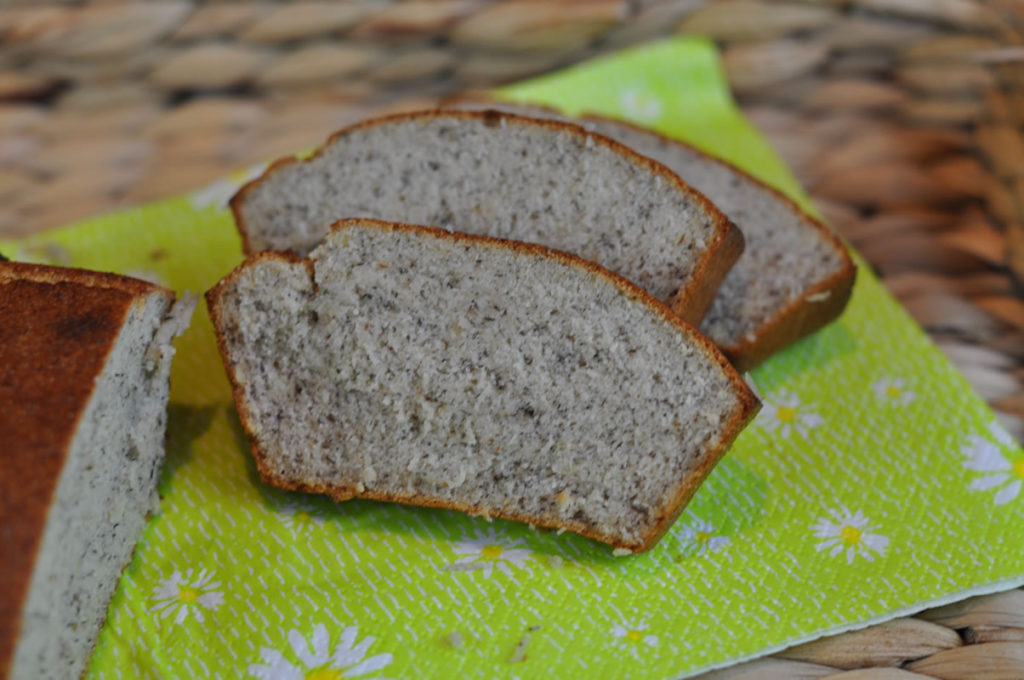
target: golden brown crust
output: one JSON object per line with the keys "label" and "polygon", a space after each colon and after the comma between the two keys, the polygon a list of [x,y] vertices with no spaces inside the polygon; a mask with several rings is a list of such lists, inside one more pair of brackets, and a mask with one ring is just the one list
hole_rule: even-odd
{"label": "golden brown crust", "polygon": [[748,372],[776,353],[827,325],[840,316],[850,299],[856,278],[856,267],[847,254],[842,269],[820,282],[783,308],[775,317],[757,329],[753,339],[745,339],[737,345],[721,348],[739,371]]}
{"label": "golden brown crust", "polygon": [[0,670],[12,663],[20,617],[50,505],[75,431],[105,364],[131,308],[156,291],[172,299],[172,293],[150,283],[111,274],[22,263],[0,261],[0,405],[0,525]]}
{"label": "golden brown crust", "polygon": [[278,476],[271,469],[257,435],[227,349],[225,324],[220,312],[220,299],[224,289],[246,269],[263,260],[276,260],[290,264],[304,264],[312,272],[315,251],[303,259],[293,253],[263,252],[251,255],[206,294],[219,349],[232,387],[235,404],[243,427],[249,437],[253,454],[262,479],[273,486],[295,490],[329,494],[337,501],[357,497],[449,509],[530,523],[537,526],[566,529],[594,539],[637,552],[651,548],[670,526],[706,476],[760,407],[760,403],[742,378],[716,346],[662,303],[627,279],[596,264],[566,252],[554,250],[541,245],[447,231],[439,228],[404,224],[358,218],[341,220],[331,226],[331,233],[356,226],[392,231],[405,231],[458,242],[467,242],[520,253],[553,259],[565,265],[584,269],[596,277],[607,280],[632,299],[647,306],[666,322],[683,332],[691,342],[726,373],[741,404],[727,421],[719,444],[694,471],[681,480],[677,490],[662,510],[660,518],[639,543],[626,543],[613,536],[600,534],[575,521],[532,516],[513,511],[466,505],[419,495],[405,496],[359,489],[350,485],[312,485]]}
{"label": "golden brown crust", "polygon": [[[734,345],[720,347],[737,369],[743,372],[749,371],[780,350],[825,326],[841,314],[851,294],[856,274],[856,268],[844,243],[828,226],[806,213],[789,197],[735,165],[714,156],[692,145],[617,118],[586,113],[576,117],[582,121],[611,122],[639,133],[654,136],[668,146],[676,145],[700,156],[705,160],[722,166],[771,194],[790,209],[795,217],[817,232],[819,237],[828,243],[843,261],[839,270],[817,282],[755,331],[753,339],[745,339]],[[448,99],[454,105],[463,102],[506,104],[480,92]],[[536,110],[547,115],[564,116],[555,109],[541,105],[513,103],[513,105]],[[695,301],[682,304],[676,311],[681,314],[700,305],[702,297]],[[724,278],[714,284],[715,291]]]}
{"label": "golden brown crust", "polygon": [[721,211],[702,194],[687,184],[668,168],[616,141],[575,124],[556,120],[538,119],[493,110],[475,111],[437,109],[393,114],[365,120],[335,132],[308,160],[300,161],[293,157],[280,159],[267,168],[262,175],[243,186],[232,198],[230,203],[237,227],[242,237],[244,253],[253,253],[253,245],[241,209],[246,196],[272,173],[292,163],[316,160],[340,137],[362,129],[395,123],[445,117],[461,120],[481,120],[487,125],[515,124],[542,127],[571,134],[579,139],[608,147],[634,164],[647,169],[683,193],[707,215],[714,229],[714,235],[694,270],[689,283],[678,291],[672,302],[673,309],[692,323],[699,323],[714,297],[714,293],[743,250],[743,236]]}
{"label": "golden brown crust", "polygon": [[137,295],[159,291],[169,298],[173,298],[173,292],[155,284],[135,278],[109,273],[73,268],[18,262],[5,262],[0,262],[0,284],[16,280],[21,280],[52,284],[69,283],[97,289],[113,289]]}
{"label": "golden brown crust", "polygon": [[693,284],[685,289],[681,289],[670,303],[672,310],[682,318],[695,326],[699,326],[717,295],[719,289],[729,272],[741,256],[745,246],[743,234],[731,221],[727,221],[727,231],[718,233],[712,247],[705,251],[695,270]]}
{"label": "golden brown crust", "polygon": [[714,450],[680,482],[676,495],[662,507],[660,519],[644,537],[640,551],[652,548],[674,523],[707,477],[732,445],[740,433],[754,418],[760,409],[761,403],[741,378],[745,390],[738,392],[742,406],[728,420],[721,439]]}

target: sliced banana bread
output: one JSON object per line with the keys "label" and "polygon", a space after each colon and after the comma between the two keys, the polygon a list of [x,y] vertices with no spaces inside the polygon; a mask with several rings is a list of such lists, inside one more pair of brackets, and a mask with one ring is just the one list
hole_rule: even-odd
{"label": "sliced banana bread", "polygon": [[691,146],[621,121],[589,115],[574,120],[545,107],[517,105],[480,97],[453,101],[453,105],[470,109],[496,109],[527,116],[578,123],[589,130],[605,135],[663,164],[716,204],[743,232],[746,244],[743,254],[726,277],[700,327],[741,371],[749,370],[779,350],[826,325],[843,311],[852,291],[856,270],[843,243],[828,227],[806,213],[784,195],[731,164],[711,156]]}
{"label": "sliced banana bread", "polygon": [[635,552],[653,546],[760,405],[745,383],[712,344],[655,299],[625,279],[577,257],[535,245],[369,220],[344,220],[304,260],[290,252],[254,254],[206,295],[239,413],[264,481],[286,488],[325,493],[338,500],[359,497],[446,508],[567,529]]}
{"label": "sliced banana bread", "polygon": [[247,252],[290,249],[302,255],[316,245],[336,219],[366,217],[437,226],[458,231],[538,243],[579,255],[629,278],[693,323],[700,322],[725,274],[742,252],[742,235],[714,206],[663,166],[638,155],[615,142],[574,125],[494,112],[427,111],[369,120],[334,134],[310,161],[283,160],[271,166],[264,175],[242,188],[231,203]]}
{"label": "sliced banana bread", "polygon": [[0,267],[0,466],[0,676],[14,679],[78,678],[85,668],[121,572],[129,560],[147,515],[157,508],[156,482],[163,457],[172,337],[187,326],[195,300],[174,301],[173,292],[136,279],[72,269],[4,262]]}

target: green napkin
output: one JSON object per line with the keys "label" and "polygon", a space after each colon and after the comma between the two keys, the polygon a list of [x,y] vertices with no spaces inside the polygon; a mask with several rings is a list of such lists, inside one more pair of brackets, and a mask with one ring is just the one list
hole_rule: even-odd
{"label": "green napkin", "polygon": [[[360,501],[341,503],[272,489],[259,482],[238,422],[205,310],[198,310],[191,329],[180,339],[172,376],[168,461],[161,483],[163,507],[147,528],[120,584],[89,670],[92,678],[517,678],[542,677],[675,678],[966,596],[1017,586],[1024,581],[1024,454],[915,324],[864,269],[848,309],[839,321],[774,358],[752,375],[765,400],[763,411],[704,485],[686,512],[654,550],[639,556],[613,557],[607,547],[567,534],[536,532],[523,525],[471,518],[456,513]],[[503,90],[501,96],[623,116],[718,153],[808,204],[791,175],[731,103],[713,47],[704,41],[679,39],[640,48]],[[245,173],[201,192],[89,221],[0,248],[15,256],[146,276],[180,290],[205,291],[241,260],[240,244],[224,204]]]}

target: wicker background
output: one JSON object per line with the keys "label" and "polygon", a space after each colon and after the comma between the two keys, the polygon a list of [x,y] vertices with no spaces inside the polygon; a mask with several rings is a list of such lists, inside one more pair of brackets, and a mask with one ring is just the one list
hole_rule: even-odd
{"label": "wicker background", "polygon": [[[748,116],[778,147],[830,221],[854,244],[1020,440],[1024,441],[1024,141],[1024,2],[1017,0],[430,0],[284,3],[169,0],[158,2],[9,3],[0,10],[0,235],[19,235],[202,186],[231,170],[317,144],[332,130],[372,113],[432,105],[444,96],[515,80],[645,40],[678,32],[710,35],[721,45],[729,81]],[[853,680],[1024,679],[1024,592],[1019,589],[819,642],[706,677]]]}

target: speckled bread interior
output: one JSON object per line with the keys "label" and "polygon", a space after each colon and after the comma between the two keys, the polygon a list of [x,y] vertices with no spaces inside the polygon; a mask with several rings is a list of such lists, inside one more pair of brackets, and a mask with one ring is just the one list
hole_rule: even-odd
{"label": "speckled bread interior", "polygon": [[754,412],[758,403],[743,381],[705,338],[631,283],[578,258],[526,244],[452,234],[442,230],[357,220],[343,222],[304,260],[271,252],[252,256],[208,294],[224,360],[235,389],[236,402],[265,480],[289,488],[445,507],[571,530],[631,551],[651,548]]}
{"label": "speckled bread interior", "polygon": [[244,188],[231,201],[248,252],[289,249],[301,254],[313,248],[336,219],[366,217],[433,226],[541,244],[580,255],[630,279],[659,299],[669,303],[690,321],[699,321],[721,281],[742,250],[742,237],[721,212],[667,169],[602,136],[572,125],[493,112],[427,111],[366,121],[335,134],[309,161],[279,163]]}

